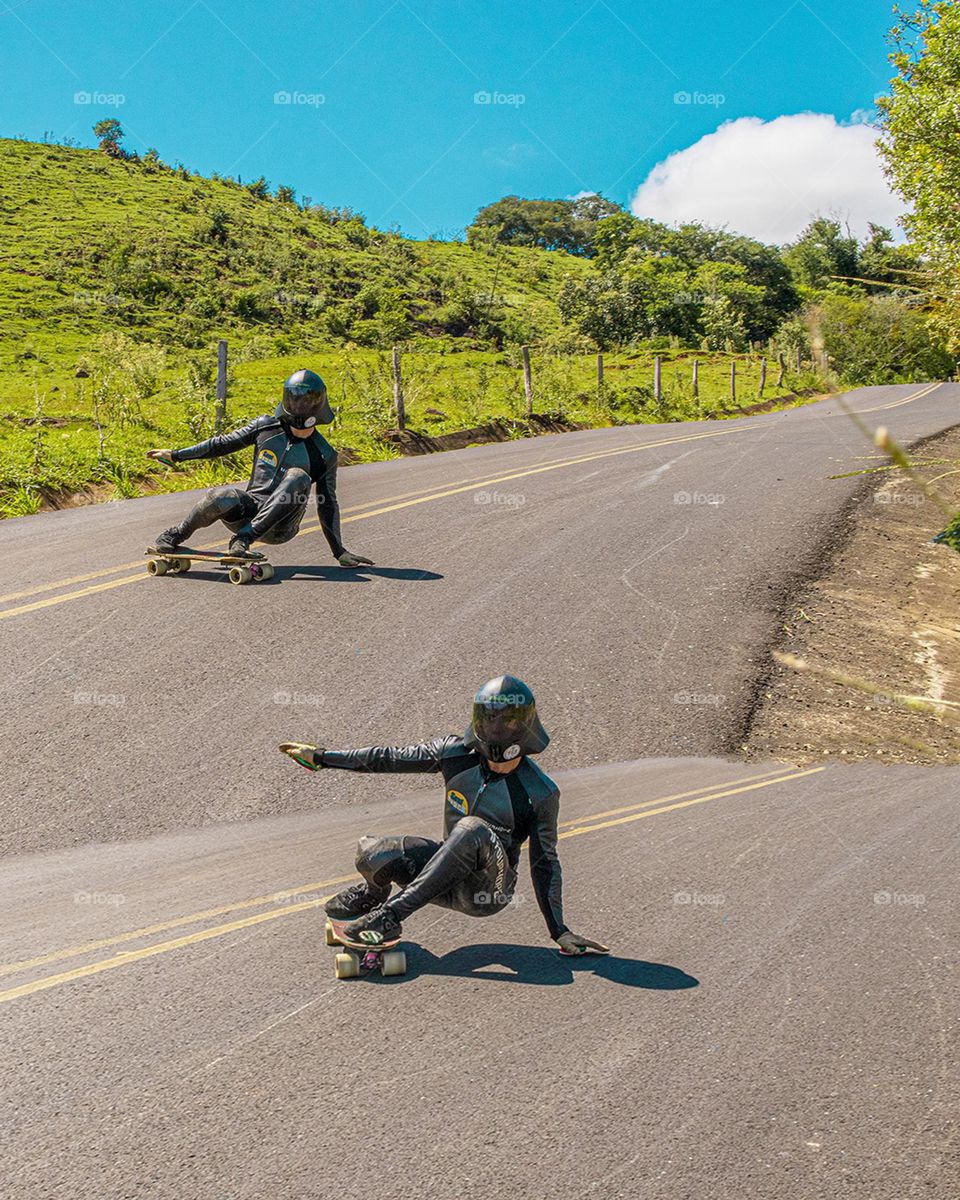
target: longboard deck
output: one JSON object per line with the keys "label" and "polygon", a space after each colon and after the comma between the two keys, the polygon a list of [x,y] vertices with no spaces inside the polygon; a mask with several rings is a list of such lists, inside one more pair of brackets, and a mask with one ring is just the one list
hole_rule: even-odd
{"label": "longboard deck", "polygon": [[148,547],[145,552],[145,556],[188,559],[194,561],[209,561],[215,563],[223,563],[229,565],[256,563],[264,563],[266,558],[250,555],[240,555],[210,551],[195,550],[187,547],[179,548],[173,551],[158,550],[154,547]]}

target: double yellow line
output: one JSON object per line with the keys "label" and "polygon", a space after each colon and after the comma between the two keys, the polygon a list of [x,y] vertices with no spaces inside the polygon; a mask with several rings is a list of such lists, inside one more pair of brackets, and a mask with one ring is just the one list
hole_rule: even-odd
{"label": "double yellow line", "polygon": [[[329,898],[329,894],[303,899],[293,899],[352,881],[357,875],[347,875],[328,879],[205,910],[110,937],[63,949],[29,959],[0,966],[0,976],[7,976],[118,946],[220,916],[270,904],[277,907],[136,949],[124,950],[82,966],[50,975],[0,991],[0,1004],[268,922],[318,908]],[[797,769],[781,767],[735,780],[720,786],[698,788],[606,811],[562,823],[560,838],[566,839],[623,825],[692,806],[804,778],[822,772],[824,767]]]}
{"label": "double yellow line", "polygon": [[[655,449],[660,447],[748,432],[755,425],[740,425],[712,432],[678,436],[632,446],[595,452],[553,461],[537,466],[495,476],[462,480],[438,490],[413,492],[344,509],[343,524],[385,515],[407,508],[510,481],[603,459]],[[0,596],[0,604],[6,604],[81,584],[90,584],[85,587],[0,610],[0,620],[54,606],[119,587],[145,580],[144,560],[140,559]],[[102,582],[90,582],[137,568],[137,573]],[[315,533],[321,528],[318,523],[300,530],[299,536]],[[197,548],[207,550],[222,546],[222,539]]]}

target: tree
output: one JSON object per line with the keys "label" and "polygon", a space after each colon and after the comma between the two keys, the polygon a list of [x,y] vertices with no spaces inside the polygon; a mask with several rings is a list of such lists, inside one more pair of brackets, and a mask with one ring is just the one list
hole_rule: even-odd
{"label": "tree", "polygon": [[120,145],[125,135],[120,122],[115,118],[100,120],[93,128],[93,132],[98,141],[98,148],[109,156],[116,158],[126,158],[127,154]]}
{"label": "tree", "polygon": [[495,241],[504,244],[538,247],[547,250],[558,250],[589,258],[594,252],[594,237],[599,223],[621,210],[619,206],[596,193],[571,200],[563,199],[552,200],[526,199],[513,195],[504,197],[480,210],[474,221],[467,229],[467,240],[472,247],[487,244],[491,230]]}
{"label": "tree", "polygon": [[798,288],[805,289],[810,293],[822,290],[834,279],[841,277],[856,277],[858,270],[858,244],[853,236],[843,230],[839,221],[824,217],[818,217],[810,222],[797,241],[784,248],[783,258]]}
{"label": "tree", "polygon": [[282,203],[289,203],[291,204],[295,202],[295,192],[293,188],[285,185],[278,185],[275,195],[276,201]]}
{"label": "tree", "polygon": [[812,317],[819,327],[819,334],[833,367],[844,382],[851,385],[884,384],[947,378],[954,369],[954,361],[932,334],[922,312],[894,296],[854,296],[830,294],[813,310]]}
{"label": "tree", "polygon": [[947,0],[922,0],[913,15],[897,10],[897,23],[891,34],[891,61],[897,71],[889,95],[878,100],[883,134],[879,144],[890,180],[913,209],[903,223],[930,268],[932,317],[953,348],[960,347],[960,205],[960,109],[955,100],[960,91],[960,8]]}

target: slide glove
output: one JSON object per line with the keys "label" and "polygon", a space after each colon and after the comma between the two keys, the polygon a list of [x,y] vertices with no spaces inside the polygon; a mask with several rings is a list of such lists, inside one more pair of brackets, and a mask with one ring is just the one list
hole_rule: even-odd
{"label": "slide glove", "polygon": [[149,458],[157,461],[167,466],[172,466],[176,465],[171,455],[173,451],[169,449],[158,449],[148,451],[146,455]]}
{"label": "slide glove", "polygon": [[576,956],[588,953],[603,954],[609,954],[609,948],[601,943],[589,939],[568,930],[560,935],[557,940],[561,954]]}
{"label": "slide glove", "polygon": [[322,749],[309,744],[299,743],[284,743],[279,746],[280,751],[308,770],[317,771],[322,767]]}
{"label": "slide glove", "polygon": [[345,549],[338,559],[339,564],[344,567],[353,568],[368,565],[373,565],[373,560],[362,556],[353,554]]}

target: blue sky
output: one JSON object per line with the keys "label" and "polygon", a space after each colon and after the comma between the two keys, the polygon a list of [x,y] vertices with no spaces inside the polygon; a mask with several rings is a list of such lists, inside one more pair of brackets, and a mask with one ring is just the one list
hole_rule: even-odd
{"label": "blue sky", "polygon": [[[290,0],[128,0],[0,0],[0,135],[40,140],[45,132],[93,144],[90,125],[102,116],[118,116],[135,151],[155,145],[164,161],[287,184],[318,202],[355,207],[381,227],[396,225],[411,236],[452,235],[468,224],[479,207],[503,195],[562,196],[594,189],[627,204],[656,164],[700,142],[723,122],[815,112],[847,122],[856,110],[869,110],[889,78],[884,33],[892,21],[890,0],[748,0],[738,3],[639,3],[628,0]],[[736,197],[715,200],[728,164],[754,158],[751,124],[743,124],[737,146],[707,142],[715,151],[681,160],[684,170],[657,193],[661,209],[700,198],[707,220],[745,227],[756,220]],[[784,150],[774,181],[789,197],[806,166],[790,162],[791,125],[770,139]],[[831,151],[842,174],[847,134],[837,134]],[[645,191],[652,215],[660,216],[653,188]],[[850,202],[849,210],[874,203],[871,193]],[[821,162],[817,126],[809,154]],[[773,181],[767,207],[781,203]],[[477,93],[489,93],[494,102],[477,104]],[[291,103],[276,103],[276,93],[290,93]],[[76,94],[95,96],[94,103],[77,103]],[[809,202],[823,208],[819,192]]]}

